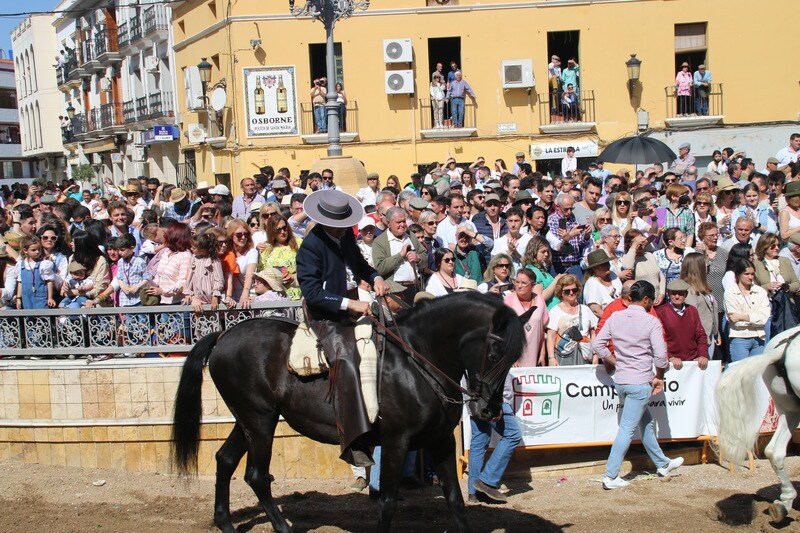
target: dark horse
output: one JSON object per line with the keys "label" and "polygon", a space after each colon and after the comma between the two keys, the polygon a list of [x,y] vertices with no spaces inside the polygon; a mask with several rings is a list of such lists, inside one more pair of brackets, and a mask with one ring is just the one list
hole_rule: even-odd
{"label": "dark horse", "polygon": [[[525,343],[522,325],[531,314],[519,317],[497,297],[465,292],[426,302],[397,316],[397,329],[405,341],[450,379],[414,359],[396,342],[388,341],[380,365],[379,390],[379,417],[374,426],[371,444],[382,445],[379,531],[388,531],[395,510],[404,457],[409,449],[429,449],[458,532],[468,531],[464,504],[456,473],[454,430],[462,414],[462,392],[455,384],[466,374],[471,399],[468,403],[472,415],[489,421],[500,413],[503,386],[510,366],[519,358]],[[333,407],[326,399],[330,388],[327,377],[300,378],[286,371],[290,341],[297,325],[268,318],[259,318],[240,323],[222,333],[209,334],[200,340],[186,358],[175,402],[173,440],[176,464],[181,474],[196,469],[201,411],[202,366],[208,361],[210,375],[237,423],[217,454],[214,524],[226,533],[234,533],[229,504],[230,479],[244,454],[248,451],[245,477],[278,533],[292,531],[273,500],[269,470],[274,433],[280,414],[297,432],[322,443],[339,444]]]}

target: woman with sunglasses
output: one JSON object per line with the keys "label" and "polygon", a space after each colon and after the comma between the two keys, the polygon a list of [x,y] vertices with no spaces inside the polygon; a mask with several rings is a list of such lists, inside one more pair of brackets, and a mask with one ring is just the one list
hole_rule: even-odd
{"label": "woman with sunglasses", "polygon": [[546,347],[548,358],[548,366],[560,366],[557,348],[569,340],[564,338],[566,332],[574,327],[578,328],[581,337],[579,341],[583,362],[587,364],[598,364],[598,356],[592,353],[591,344],[598,321],[594,313],[586,306],[578,303],[581,291],[581,284],[577,277],[571,274],[566,274],[555,283],[555,294],[562,301],[549,310],[549,320],[547,324],[547,334]]}
{"label": "woman with sunglasses", "polygon": [[438,248],[434,254],[435,264],[437,271],[430,277],[425,290],[436,297],[443,296],[453,293],[457,289],[461,287],[465,278],[460,275],[455,273],[455,256],[452,250],[445,248]]}
{"label": "woman with sunglasses", "polygon": [[676,183],[671,183],[666,190],[666,198],[668,202],[667,207],[656,209],[659,222],[663,220],[662,228],[676,228],[680,230],[686,241],[685,246],[692,247],[694,242],[695,226],[694,215],[690,208],[691,199],[689,195],[690,190],[687,186]]}
{"label": "woman with sunglasses", "polygon": [[426,265],[419,265],[424,281],[428,280],[436,270],[435,257],[435,251],[444,246],[441,238],[436,236],[437,226],[436,215],[433,211],[425,210],[420,215],[418,222],[423,230],[423,237],[419,242],[424,246],[427,253],[428,261]]}
{"label": "woman with sunglasses", "polygon": [[[717,223],[720,230],[720,237],[722,241],[726,240],[732,236],[732,230],[733,226],[731,222],[732,214],[738,205],[735,185],[727,178],[720,178],[716,191],[716,203],[715,201]],[[727,183],[723,183],[726,179]]]}
{"label": "woman with sunglasses", "polygon": [[713,203],[711,195],[707,193],[700,193],[695,196],[694,206],[695,226],[695,235],[697,235],[697,244],[701,243],[701,238],[699,236],[699,227],[704,223],[711,222],[716,225],[715,207]]}
{"label": "woman with sunglasses", "polygon": [[494,256],[489,263],[483,275],[483,283],[479,284],[477,288],[478,292],[495,294],[505,296],[511,292],[513,279],[515,274],[513,262],[507,254],[502,253]]}
{"label": "woman with sunglasses", "polygon": [[692,99],[693,85],[693,77],[688,62],[683,62],[680,69],[677,74],[675,80],[675,90],[677,105],[678,117],[686,116],[693,113]]}
{"label": "woman with sunglasses", "polygon": [[[619,191],[614,198],[614,205],[612,208],[612,223],[618,227],[623,236],[632,226],[632,220],[636,214],[632,207],[632,199],[630,195],[627,191]],[[622,250],[621,241],[619,249]]]}
{"label": "woman with sunglasses", "polygon": [[232,219],[228,224],[226,229],[229,249],[234,252],[239,272],[233,279],[231,286],[227,287],[226,300],[232,300],[245,308],[249,308],[251,301],[251,290],[253,282],[253,276],[256,270],[258,259],[258,253],[253,244],[252,236],[245,221],[238,219]]}
{"label": "woman with sunglasses", "polygon": [[513,291],[504,296],[504,303],[520,316],[533,308],[534,310],[528,321],[524,324],[526,343],[524,351],[514,366],[525,367],[544,366],[547,354],[544,339],[545,327],[551,318],[542,296],[533,291],[535,283],[535,274],[527,268],[521,268],[517,274],[513,284]]}
{"label": "woman with sunglasses", "polygon": [[580,267],[587,271],[588,267],[588,257],[591,252],[595,250],[603,250],[610,259],[611,271],[623,282],[633,277],[633,270],[627,270],[622,267],[622,259],[624,248],[623,238],[619,228],[615,225],[611,224],[606,224],[602,228],[598,239],[591,248],[587,248],[584,256],[581,260]]}
{"label": "woman with sunglasses", "polygon": [[632,228],[624,237],[624,244],[625,254],[622,258],[622,269],[633,271],[633,279],[637,281],[647,281],[656,288],[656,298],[653,305],[660,305],[666,293],[666,280],[653,253],[648,250],[651,240],[640,231]]}
{"label": "woman with sunglasses", "polygon": [[[768,292],[773,306],[772,311],[777,313],[779,309],[783,310],[783,305],[786,301],[779,302],[778,298],[781,291],[787,296],[793,308],[800,288],[800,283],[789,259],[779,256],[780,246],[780,239],[775,233],[765,233],[757,242],[755,252],[757,259],[754,263],[755,273],[755,282]],[[780,320],[776,320],[774,324],[768,324],[772,329],[767,330],[767,340],[784,331]]]}
{"label": "woman with sunglasses", "polygon": [[253,236],[253,243],[259,253],[263,252],[266,247],[267,235],[266,226],[267,228],[267,222],[271,216],[280,213],[280,205],[276,202],[266,202],[259,210],[257,220],[256,219],[257,226],[254,232],[250,216],[248,219],[248,225],[251,229],[251,232]]}
{"label": "woman with sunglasses", "polygon": [[64,242],[56,227],[51,225],[47,225],[39,228],[36,233],[41,242],[42,250],[42,259],[52,261],[54,265],[55,276],[54,285],[55,291],[59,291],[62,283],[67,277],[69,247]]}
{"label": "woman with sunglasses", "polygon": [[296,279],[297,266],[296,261],[297,252],[302,242],[301,238],[295,237],[287,219],[279,214],[268,217],[266,225],[267,240],[265,244],[265,248],[260,254],[258,266],[258,271],[268,268],[274,268],[282,272],[282,281],[287,290],[288,297],[293,300],[298,300],[302,297]]}
{"label": "woman with sunglasses", "polygon": [[223,272],[223,276],[225,280],[224,286],[226,290],[226,294],[221,298],[221,303],[230,308],[236,307],[236,301],[231,298],[229,288],[233,286],[233,278],[239,274],[239,268],[236,259],[235,253],[230,250],[228,238],[225,230],[220,227],[206,229],[206,233],[213,235],[217,240],[218,247],[217,256],[222,265]]}
{"label": "woman with sunglasses", "polygon": [[428,185],[423,185],[420,191],[420,197],[424,200],[430,203],[437,195],[435,187]]}
{"label": "woman with sunglasses", "polygon": [[704,254],[707,265],[710,265],[716,256],[719,248],[719,243],[720,231],[715,221],[702,222],[698,227],[697,232],[698,242],[695,248],[696,251]]}
{"label": "woman with sunglasses", "polygon": [[594,243],[601,241],[601,230],[603,226],[610,224],[613,222],[611,210],[606,207],[598,207],[594,213],[592,224],[593,231],[591,235]]}

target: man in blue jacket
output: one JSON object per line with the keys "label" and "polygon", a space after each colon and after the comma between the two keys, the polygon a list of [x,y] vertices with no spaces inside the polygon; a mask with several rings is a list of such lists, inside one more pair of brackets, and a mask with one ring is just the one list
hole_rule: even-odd
{"label": "man in blue jacket", "polygon": [[315,332],[325,347],[329,358],[333,358],[331,372],[334,390],[334,406],[341,443],[342,459],[356,466],[373,465],[368,448],[361,437],[370,431],[371,426],[364,402],[359,376],[359,355],[356,349],[351,315],[371,315],[370,303],[358,300],[357,286],[361,280],[371,284],[377,297],[388,293],[388,288],[382,277],[366,262],[356,244],[352,229],[364,216],[363,208],[355,198],[339,190],[317,190],[304,200],[304,210],[310,219],[317,223],[304,239],[296,257],[298,280]]}

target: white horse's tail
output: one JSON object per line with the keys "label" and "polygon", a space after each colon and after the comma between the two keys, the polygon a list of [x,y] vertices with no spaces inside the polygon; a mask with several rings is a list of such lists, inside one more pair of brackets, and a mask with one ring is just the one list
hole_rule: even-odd
{"label": "white horse's tail", "polygon": [[756,380],[761,377],[768,366],[780,360],[785,350],[771,349],[761,355],[748,358],[728,368],[722,376],[716,390],[716,399],[719,417],[718,422],[718,444],[723,457],[734,462],[745,461],[748,451],[753,451],[764,413],[759,410],[756,395]]}

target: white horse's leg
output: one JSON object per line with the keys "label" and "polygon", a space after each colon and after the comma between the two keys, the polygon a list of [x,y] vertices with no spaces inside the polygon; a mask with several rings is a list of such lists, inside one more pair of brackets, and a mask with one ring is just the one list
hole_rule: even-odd
{"label": "white horse's leg", "polygon": [[770,515],[774,521],[779,522],[785,519],[792,508],[794,499],[797,497],[797,493],[785,469],[785,459],[787,452],[787,447],[793,432],[792,428],[796,428],[800,422],[800,412],[793,411],[780,416],[777,429],[765,450],[765,454],[769,460],[781,483],[781,491],[779,499],[774,501],[769,509]]}

